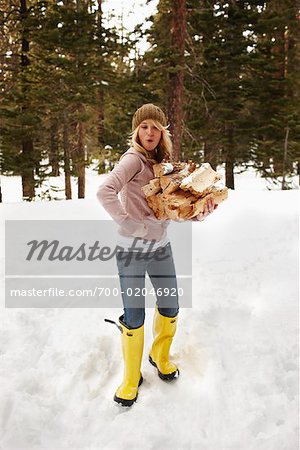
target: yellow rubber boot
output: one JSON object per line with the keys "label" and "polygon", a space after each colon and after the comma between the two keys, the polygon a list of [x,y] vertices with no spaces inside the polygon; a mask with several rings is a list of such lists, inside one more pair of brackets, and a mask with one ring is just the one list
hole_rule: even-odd
{"label": "yellow rubber boot", "polygon": [[179,371],[176,365],[169,361],[169,353],[171,344],[176,331],[178,316],[172,318],[161,315],[156,307],[153,323],[153,333],[154,341],[150,352],[149,359],[150,363],[157,368],[159,377],[164,380],[172,380],[179,376]]}
{"label": "yellow rubber boot", "polygon": [[143,380],[140,370],[144,343],[144,325],[136,329],[129,329],[122,321],[123,315],[119,320],[122,331],[122,349],[124,364],[124,370],[123,381],[117,390],[114,397],[114,401],[123,405],[124,406],[131,406],[136,401],[138,394],[138,387],[142,384]]}

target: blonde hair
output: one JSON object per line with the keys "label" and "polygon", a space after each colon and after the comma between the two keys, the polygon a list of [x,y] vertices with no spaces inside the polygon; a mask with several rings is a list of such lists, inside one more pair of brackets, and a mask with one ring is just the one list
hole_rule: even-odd
{"label": "blonde hair", "polygon": [[173,149],[172,142],[170,136],[171,136],[169,130],[165,127],[159,122],[155,120],[151,119],[147,119],[147,121],[161,131],[161,138],[155,153],[155,157],[152,157],[153,152],[149,152],[142,147],[138,134],[141,124],[139,124],[131,134],[131,138],[129,144],[137,151],[143,154],[152,165],[155,164],[160,163],[163,159],[168,160],[172,160]]}

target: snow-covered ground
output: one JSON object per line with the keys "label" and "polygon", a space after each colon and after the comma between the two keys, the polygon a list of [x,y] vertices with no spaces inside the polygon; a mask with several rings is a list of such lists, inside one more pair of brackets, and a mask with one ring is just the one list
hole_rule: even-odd
{"label": "snow-covered ground", "polygon": [[106,317],[117,318],[122,311],[118,309],[4,309],[4,219],[107,219],[107,215],[95,199],[95,191],[101,177],[94,175],[87,182],[88,199],[83,200],[25,203],[5,203],[0,206],[1,224],[1,279],[2,307],[1,313],[0,430],[0,448],[4,450],[71,449],[101,450],[108,449],[248,450],[298,450],[298,365],[299,361],[298,334],[299,315],[298,298],[298,243],[299,191],[275,191],[259,190],[254,179],[246,188],[230,192],[229,199],[202,223],[193,223],[193,308],[181,309],[178,329],[172,349],[173,358],[181,369],[181,377],[169,385],[159,379],[147,359],[151,341],[152,309],[147,310],[145,326],[145,348],[142,367],[145,382],[140,388],[138,402],[131,408],[123,408],[112,401],[113,394],[122,377],[122,363],[119,331],[102,320]]}

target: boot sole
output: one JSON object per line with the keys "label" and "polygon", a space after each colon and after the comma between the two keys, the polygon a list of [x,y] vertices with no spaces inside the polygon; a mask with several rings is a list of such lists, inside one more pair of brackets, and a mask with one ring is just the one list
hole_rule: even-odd
{"label": "boot sole", "polygon": [[159,370],[156,364],[152,359],[150,355],[149,356],[149,362],[157,369],[158,375],[162,380],[167,381],[171,381],[177,378],[178,378],[180,372],[178,368],[176,371],[169,374],[164,374],[161,372]]}
{"label": "boot sole", "polygon": [[[138,397],[138,393],[134,399],[125,399],[118,397],[115,394],[114,397],[114,401],[123,406],[129,407],[133,405],[134,401],[135,403]],[[139,388],[143,382],[143,378],[141,375],[138,386]]]}

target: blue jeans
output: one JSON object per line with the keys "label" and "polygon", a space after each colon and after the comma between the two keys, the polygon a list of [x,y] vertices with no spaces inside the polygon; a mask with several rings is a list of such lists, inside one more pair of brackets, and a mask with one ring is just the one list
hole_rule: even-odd
{"label": "blue jeans", "polygon": [[161,315],[169,317],[174,317],[178,314],[179,308],[176,275],[171,246],[169,242],[166,246],[151,252],[144,253],[128,252],[123,251],[117,252],[116,256],[124,309],[124,313],[123,322],[130,328],[137,328],[144,324],[145,316],[145,276],[147,271],[153,287],[152,292],[156,297],[156,304]]}

